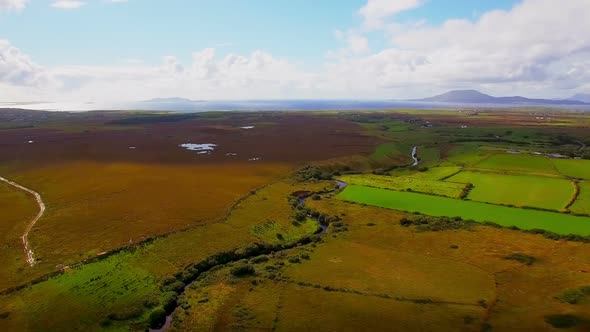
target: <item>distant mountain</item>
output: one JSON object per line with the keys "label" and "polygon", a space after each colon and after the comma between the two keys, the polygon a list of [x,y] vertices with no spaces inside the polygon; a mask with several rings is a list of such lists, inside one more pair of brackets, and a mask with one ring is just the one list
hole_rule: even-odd
{"label": "distant mountain", "polygon": [[532,99],[519,96],[505,97],[496,97],[485,94],[475,90],[454,90],[443,94],[428,98],[412,100],[410,101],[423,102],[450,103],[493,104],[521,104],[544,105],[587,105],[583,101],[569,99],[565,100],[537,99]]}
{"label": "distant mountain", "polygon": [[201,101],[196,101],[184,98],[173,97],[171,98],[158,98],[142,101],[144,103],[190,103],[199,102]]}
{"label": "distant mountain", "polygon": [[565,99],[568,100],[581,101],[586,103],[590,103],[590,94],[588,93],[578,93],[569,98]]}

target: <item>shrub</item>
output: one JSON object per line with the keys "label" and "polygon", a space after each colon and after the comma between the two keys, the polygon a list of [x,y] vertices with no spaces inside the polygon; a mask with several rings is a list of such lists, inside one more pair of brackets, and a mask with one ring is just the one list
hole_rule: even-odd
{"label": "shrub", "polygon": [[159,297],[154,294],[153,294],[149,296],[143,301],[143,303],[144,307],[149,308],[153,308],[159,305],[160,304],[160,300]]}
{"label": "shrub", "polygon": [[468,229],[474,226],[475,222],[471,221],[461,220],[462,219],[457,217],[453,218],[443,217],[421,216],[418,215],[411,218],[413,219],[403,218],[400,221],[400,225],[404,227],[408,227],[412,225],[416,226],[416,230],[422,232],[431,231],[435,232],[440,231],[462,229]]}
{"label": "shrub", "polygon": [[268,256],[264,255],[260,255],[262,256],[259,256],[252,258],[251,262],[256,264],[261,263],[268,262],[269,260]]}
{"label": "shrub", "polygon": [[159,328],[164,325],[164,324],[166,320],[166,312],[163,308],[159,307],[155,309],[150,313],[148,321],[151,328],[155,329]]}
{"label": "shrub", "polygon": [[143,314],[143,310],[141,308],[133,307],[128,307],[130,308],[125,308],[120,311],[113,313],[109,314],[108,317],[110,320],[119,321],[123,321],[139,317]]}
{"label": "shrub", "polygon": [[315,194],[311,196],[312,200],[317,200],[315,201],[320,200],[321,200],[321,196],[319,194]]}
{"label": "shrub", "polygon": [[557,328],[569,328],[573,327],[577,325],[579,321],[579,317],[569,314],[555,314],[553,315],[548,315],[544,317],[545,322],[551,325],[552,327]]}
{"label": "shrub", "polygon": [[162,304],[162,308],[167,312],[172,312],[175,307],[177,303],[178,295],[178,293],[172,292],[166,292],[162,294],[161,302]]}
{"label": "shrub", "polygon": [[291,257],[287,260],[291,263],[301,263],[301,261],[299,257]]}
{"label": "shrub", "polygon": [[180,281],[176,281],[176,282],[163,286],[161,288],[163,292],[172,292],[181,293],[183,290],[185,286],[185,284],[184,283]]}
{"label": "shrub", "polygon": [[583,301],[586,297],[590,295],[590,286],[586,286],[578,289],[568,289],[564,291],[558,296],[555,298],[564,303],[574,304],[577,304]]}
{"label": "shrub", "polygon": [[504,257],[504,259],[510,260],[514,260],[525,264],[528,265],[532,265],[536,260],[536,258],[532,256],[524,254],[525,253],[515,253]]}
{"label": "shrub", "polygon": [[251,275],[255,273],[255,269],[251,266],[246,264],[247,265],[242,265],[234,267],[230,270],[230,273],[235,276],[240,277]]}

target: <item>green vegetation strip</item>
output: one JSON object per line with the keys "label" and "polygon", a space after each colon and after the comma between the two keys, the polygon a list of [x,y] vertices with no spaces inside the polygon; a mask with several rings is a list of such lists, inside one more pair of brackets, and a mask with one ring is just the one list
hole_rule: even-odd
{"label": "green vegetation strip", "polygon": [[536,210],[514,208],[489,204],[407,192],[401,192],[355,185],[350,185],[336,197],[342,200],[409,212],[418,212],[429,215],[438,216],[458,216],[464,219],[470,219],[480,222],[490,221],[506,227],[514,226],[524,230],[541,229],[564,235],[572,234],[585,236],[590,234],[590,218]]}

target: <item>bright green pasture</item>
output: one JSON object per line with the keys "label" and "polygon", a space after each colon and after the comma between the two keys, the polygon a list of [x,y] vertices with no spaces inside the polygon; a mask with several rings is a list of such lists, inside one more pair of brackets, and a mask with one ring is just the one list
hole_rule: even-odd
{"label": "bright green pasture", "polygon": [[[128,319],[144,319],[144,315],[150,311],[141,304],[148,298],[159,298],[160,293],[156,279],[149,273],[143,269],[132,266],[127,262],[128,258],[135,254],[123,252],[96,263],[88,264],[73,270],[68,270],[63,274],[47,281],[35,285],[25,291],[11,295],[12,303],[12,315],[16,321],[26,322],[30,330],[41,331],[59,331],[65,328],[64,322],[69,322],[68,329],[86,331],[101,329],[100,323],[106,320],[110,314],[126,315]],[[112,321],[109,329],[127,330],[116,322]]]}
{"label": "bright green pasture", "polygon": [[447,177],[459,172],[461,169],[461,167],[455,166],[443,166],[441,167],[430,167],[427,171],[423,172],[416,172],[410,176],[417,179],[432,180],[440,180]]}
{"label": "bright green pasture", "polygon": [[524,175],[506,175],[494,173],[464,171],[446,180],[448,181],[466,183],[471,183],[475,186],[469,193],[468,198],[472,200],[497,204],[512,205],[520,207],[526,206],[546,209],[559,210],[563,209],[567,204],[574,193],[574,185],[569,181],[564,179],[544,176]]}
{"label": "bright green pasture", "polygon": [[461,166],[468,166],[476,164],[490,155],[490,151],[480,149],[479,145],[475,143],[463,143],[453,147],[448,153],[447,161],[448,161]]}
{"label": "bright green pasture", "polygon": [[350,175],[348,176],[341,176],[338,180],[351,184],[387,189],[404,191],[408,189],[412,191],[430,194],[439,195],[455,198],[459,198],[463,191],[466,185],[465,184],[448,182],[422,179],[409,176],[396,177],[390,176],[368,175]]}
{"label": "bright green pasture", "polygon": [[514,226],[524,229],[542,229],[565,235],[569,234],[590,235],[590,218],[536,210],[514,208],[477,202],[460,200],[443,197],[407,192],[403,192],[353,185],[349,185],[344,191],[337,196],[339,199],[349,201],[409,212],[418,212],[429,215],[438,216],[459,216],[465,219],[472,219],[479,222],[490,221],[505,226]]}
{"label": "bright green pasture", "polygon": [[519,154],[496,154],[475,165],[476,168],[523,172],[556,174],[557,173],[548,158],[543,156],[535,156]]}
{"label": "bright green pasture", "polygon": [[590,160],[561,159],[553,159],[551,160],[557,169],[562,175],[577,178],[590,179]]}
{"label": "bright green pasture", "polygon": [[575,213],[590,214],[590,182],[583,182],[579,184],[580,190],[579,196],[575,202],[570,208],[571,211]]}

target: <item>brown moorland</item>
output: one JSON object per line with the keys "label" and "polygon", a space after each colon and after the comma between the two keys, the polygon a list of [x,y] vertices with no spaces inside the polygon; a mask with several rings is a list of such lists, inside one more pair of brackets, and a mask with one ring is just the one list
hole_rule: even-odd
{"label": "brown moorland", "polygon": [[[358,125],[335,117],[310,114],[269,113],[241,113],[237,115],[192,115],[169,121],[170,114],[142,114],[119,112],[99,112],[63,114],[24,112],[31,127],[0,130],[0,174],[40,193],[48,207],[46,213],[33,229],[29,238],[39,264],[32,269],[22,269],[26,263],[2,269],[2,280],[26,280],[52,270],[58,265],[67,265],[144,238],[218,220],[235,200],[252,190],[290,173],[295,167],[309,162],[372,152],[378,140],[364,134]],[[201,155],[178,146],[184,143],[212,143],[218,145],[213,153]],[[0,112],[6,123],[13,123],[20,113]],[[15,261],[22,255],[16,250],[9,259]],[[255,126],[251,130],[240,127]]]}

